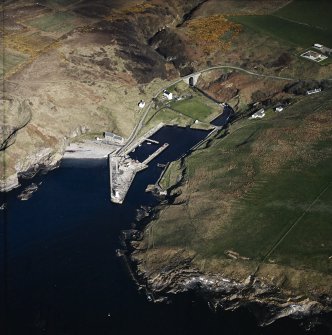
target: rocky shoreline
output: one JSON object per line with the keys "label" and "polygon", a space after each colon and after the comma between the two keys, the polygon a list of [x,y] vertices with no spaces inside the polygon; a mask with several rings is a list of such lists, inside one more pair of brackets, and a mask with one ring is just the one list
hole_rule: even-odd
{"label": "rocky shoreline", "polygon": [[156,303],[168,301],[175,294],[180,294],[188,292],[194,292],[207,303],[210,308],[215,311],[221,310],[232,311],[242,308],[248,309],[255,317],[259,326],[267,326],[282,318],[290,318],[300,320],[301,326],[308,330],[322,326],[330,332],[332,328],[331,316],[332,312],[332,299],[327,296],[322,296],[315,299],[284,290],[277,286],[251,275],[242,281],[233,279],[221,274],[201,271],[191,264],[196,255],[184,250],[177,250],[164,265],[161,261],[154,269],[146,268],[143,255],[146,250],[142,247],[141,242],[150,225],[164,206],[174,201],[174,197],[160,198],[161,203],[154,208],[141,208],[137,213],[138,224],[133,224],[133,230],[123,232],[122,241],[124,249],[117,255],[123,257],[130,268],[130,272],[140,289],[145,291],[148,299]]}
{"label": "rocky shoreline", "polygon": [[204,298],[209,305],[214,310],[235,310],[244,307],[249,309],[254,315],[261,326],[267,326],[279,319],[289,317],[296,319],[302,319],[309,324],[314,321],[319,323],[319,318],[324,314],[332,312],[332,306],[325,306],[321,303],[317,301],[313,301],[305,297],[288,295],[284,294],[278,287],[269,285],[254,277],[249,277],[243,282],[239,282],[225,278],[217,274],[202,273],[197,269],[190,267],[190,257],[187,261],[180,261],[179,264],[172,264],[168,268],[164,268],[161,272],[152,276],[139,270],[137,274],[146,284],[147,291],[151,291],[156,300],[169,296],[171,294],[178,294],[190,291],[194,291]]}
{"label": "rocky shoreline", "polygon": [[17,166],[17,172],[11,175],[4,179],[0,180],[0,192],[8,192],[16,188],[20,187],[19,178],[31,178],[36,175],[40,171],[49,171],[54,169],[58,167],[61,160],[63,156],[61,152],[55,152],[51,149],[47,148],[48,149],[43,149],[35,154],[29,156],[29,159],[25,160],[24,165],[20,166]]}
{"label": "rocky shoreline", "polygon": [[44,148],[24,160],[24,164],[16,165],[17,172],[3,180],[0,180],[0,192],[8,192],[20,186],[19,178],[31,179],[40,171],[50,171],[58,167],[62,159],[105,159],[107,156],[114,148],[109,145],[90,140],[75,142],[66,146],[62,146],[58,151],[50,148]]}
{"label": "rocky shoreline", "polygon": [[[170,265],[168,269],[164,269],[159,273],[152,276],[139,270],[136,273],[136,279],[147,293],[148,299],[152,297],[154,302],[162,302],[166,301],[173,295],[193,291],[206,301],[209,307],[215,311],[219,310],[234,311],[240,308],[247,308],[255,317],[259,326],[267,326],[280,319],[288,317],[301,320],[304,326],[309,329],[315,325],[323,325],[331,330],[331,322],[326,323],[326,319],[332,312],[332,306],[325,306],[321,303],[302,296],[289,296],[282,293],[278,287],[268,285],[262,282],[258,279],[249,279],[244,282],[237,282],[220,276],[222,275],[201,273],[198,269],[192,269],[187,262],[182,262],[180,266]],[[134,257],[130,259],[134,262],[135,266],[139,266]]]}

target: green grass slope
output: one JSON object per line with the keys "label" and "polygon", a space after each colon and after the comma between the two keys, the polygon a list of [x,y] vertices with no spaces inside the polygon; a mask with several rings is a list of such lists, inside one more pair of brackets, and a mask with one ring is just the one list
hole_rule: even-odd
{"label": "green grass slope", "polygon": [[233,16],[232,20],[250,28],[263,34],[268,34],[275,38],[282,40],[287,43],[291,43],[297,46],[306,48],[316,43],[321,43],[328,46],[332,46],[332,34],[330,30],[321,29],[314,26],[310,26],[299,22],[290,21],[281,17],[270,15],[251,15],[249,16]]}
{"label": "green grass slope", "polygon": [[[240,274],[244,271],[246,275],[255,271],[258,265],[274,266],[280,270],[285,268],[308,273],[321,273],[320,281],[326,275],[332,275],[332,130],[332,91],[310,97],[305,97],[280,113],[268,112],[267,117],[261,120],[244,119],[232,125],[227,137],[214,139],[208,148],[199,149],[184,161],[185,181],[180,188],[181,192],[175,204],[162,210],[158,220],[152,223],[152,234],[146,237],[148,246],[153,246],[152,250],[171,250],[185,249],[195,253],[197,264],[215,264],[208,269],[218,269],[217,263],[222,264],[222,271],[232,267],[232,275]],[[170,168],[176,169],[165,174],[165,178],[177,180],[176,176],[179,172],[179,164],[173,164]],[[237,253],[237,259],[231,259],[229,252]],[[318,280],[309,285],[320,285]],[[332,290],[331,286],[326,283],[327,289]],[[170,181],[166,179],[165,184],[169,185]]]}
{"label": "green grass slope", "polygon": [[332,22],[330,13],[332,12],[332,2],[325,0],[316,0],[318,1],[308,0],[304,1],[300,0],[295,0],[270,15],[247,15],[233,16],[230,18],[234,21],[261,33],[266,34],[283,41],[297,46],[306,48],[316,43],[320,43],[332,47]]}
{"label": "green grass slope", "polygon": [[273,14],[275,15],[290,20],[307,24],[307,25],[332,32],[332,21],[330,15],[332,12],[332,2],[328,0],[305,0],[307,1],[299,0],[295,0],[290,3],[286,6],[280,9]]}

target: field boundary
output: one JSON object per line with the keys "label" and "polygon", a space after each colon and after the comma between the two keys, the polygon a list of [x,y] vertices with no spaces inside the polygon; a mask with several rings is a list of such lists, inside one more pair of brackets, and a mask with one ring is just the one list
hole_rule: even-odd
{"label": "field boundary", "polygon": [[303,218],[311,209],[316,203],[323,194],[328,190],[332,183],[330,181],[327,185],[317,196],[311,203],[286,231],[286,232],[281,235],[281,236],[275,243],[267,253],[264,257],[262,261],[259,263],[254,273],[253,272],[253,276],[255,276],[259,270],[261,265],[266,262],[268,258],[276,249],[283,241],[294,228]]}

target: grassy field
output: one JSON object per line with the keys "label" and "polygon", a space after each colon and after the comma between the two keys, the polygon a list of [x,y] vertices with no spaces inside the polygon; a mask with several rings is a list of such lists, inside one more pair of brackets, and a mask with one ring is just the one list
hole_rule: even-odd
{"label": "grassy field", "polygon": [[51,6],[55,6],[59,5],[64,6],[69,6],[73,4],[73,3],[77,3],[80,1],[78,0],[73,0],[75,1],[71,0],[45,0],[43,1],[47,4],[45,5]]}
{"label": "grassy field", "polygon": [[169,168],[167,168],[165,173],[160,183],[160,186],[164,189],[166,190],[167,189],[178,182],[178,179],[181,174],[181,170],[180,161],[175,161],[170,163]]}
{"label": "grassy field", "polygon": [[305,23],[313,27],[317,27],[320,29],[328,30],[331,34],[332,30],[332,22],[331,18],[332,8],[332,2],[327,0],[305,0],[307,1],[300,0],[296,0],[291,2],[291,3],[275,12],[274,15],[290,20],[298,22]]}
{"label": "grassy field", "polygon": [[204,121],[208,119],[211,115],[211,114],[215,112],[212,107],[207,104],[203,100],[200,96],[195,96],[192,98],[174,102],[171,104],[171,108],[182,114],[187,116],[195,120]]}
{"label": "grassy field", "polygon": [[27,56],[18,54],[12,53],[7,50],[5,54],[0,54],[0,74],[1,78],[3,76],[10,71],[16,66],[24,62],[27,58]]}
{"label": "grassy field", "polygon": [[[280,113],[261,120],[243,120],[231,126],[230,133],[226,137],[214,140],[209,147],[195,152],[185,160],[186,182],[181,188],[177,206],[171,206],[162,211],[158,220],[153,223],[153,245],[157,248],[184,248],[194,251],[199,259],[231,261],[226,254],[230,250],[236,252],[242,257],[248,258],[247,264],[256,265],[263,261],[268,263],[331,274],[332,236],[331,214],[332,210],[331,186],[332,178],[332,134],[331,129],[332,91],[313,97],[306,97]],[[179,166],[175,165],[165,175],[163,183],[171,186],[179,172]]]}
{"label": "grassy field", "polygon": [[64,33],[69,31],[75,28],[75,16],[69,13],[63,12],[58,12],[56,13],[42,16],[25,22],[28,25],[46,32],[59,32]]}
{"label": "grassy field", "polygon": [[332,46],[332,33],[328,30],[323,30],[319,28],[298,23],[272,15],[252,15],[248,16],[232,16],[231,19],[236,22],[248,27],[263,34],[268,34],[273,37],[300,47],[307,47],[316,43],[321,43],[328,46]]}
{"label": "grassy field", "polygon": [[[303,267],[303,259],[306,259],[306,265],[319,271],[332,274],[332,263],[330,259],[332,246],[331,239],[327,239],[327,236],[332,236],[331,214],[332,190],[331,183],[322,190],[326,190],[318,200],[298,222],[294,228],[285,238],[270,256],[274,261],[279,262],[295,267]],[[330,160],[329,165],[331,168],[331,160]],[[288,257],[291,253],[292,257]]]}
{"label": "grassy field", "polygon": [[332,267],[328,257],[332,251],[332,243],[330,239],[332,231],[331,219],[332,199],[327,193],[323,195],[328,197],[311,209],[301,218],[305,212],[327,186],[332,178],[331,174],[332,158],[328,157],[313,167],[296,171],[286,167],[272,177],[260,173],[261,180],[255,183],[255,187],[237,201],[237,212],[232,215],[232,219],[223,235],[223,239],[215,239],[210,248],[203,251],[209,256],[223,257],[224,251],[228,249],[234,249],[242,255],[261,262],[271,249],[288,230],[295,224],[294,228],[288,233],[282,242],[268,258],[275,262],[298,267],[306,267],[320,271],[332,273]]}
{"label": "grassy field", "polygon": [[147,119],[146,124],[148,124],[151,128],[156,125],[162,122],[166,124],[177,124],[181,126],[184,126],[191,125],[193,122],[192,118],[177,112],[168,108],[163,108],[157,111],[156,111]]}
{"label": "grassy field", "polygon": [[19,34],[12,36],[5,36],[4,41],[6,48],[9,48],[25,54],[34,55],[38,54],[42,50],[53,43],[55,41],[48,37],[43,36],[37,32],[32,34]]}
{"label": "grassy field", "polygon": [[[159,106],[156,108],[151,108],[145,120],[145,126],[141,129],[140,134],[142,134],[160,123],[171,124],[176,124],[182,126],[191,126],[192,128],[205,129],[211,129],[210,121],[219,115],[221,111],[218,105],[200,93],[194,91],[186,84],[182,82],[167,88],[167,90],[178,96],[186,96],[183,100],[169,102],[162,99],[160,94],[159,101]],[[196,120],[200,121],[196,125]]]}

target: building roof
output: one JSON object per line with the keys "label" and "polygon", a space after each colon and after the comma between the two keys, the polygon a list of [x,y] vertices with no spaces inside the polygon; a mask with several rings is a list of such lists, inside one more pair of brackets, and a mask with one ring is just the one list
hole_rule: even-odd
{"label": "building roof", "polygon": [[315,88],[317,89],[307,90],[307,94],[311,94],[321,92],[322,89],[320,88]]}
{"label": "building roof", "polygon": [[265,116],[265,112],[263,108],[259,110],[253,114],[252,113],[252,118],[256,118],[258,117],[260,118]]}
{"label": "building roof", "polygon": [[143,108],[145,105],[145,101],[144,100],[140,100],[138,104],[138,106]]}
{"label": "building roof", "polygon": [[124,139],[122,137],[111,132],[105,132],[104,135],[106,137],[110,137],[116,140],[120,140],[120,141]]}

